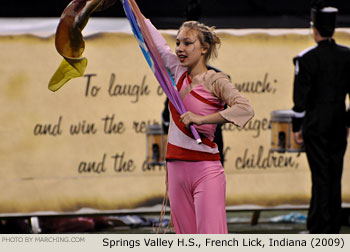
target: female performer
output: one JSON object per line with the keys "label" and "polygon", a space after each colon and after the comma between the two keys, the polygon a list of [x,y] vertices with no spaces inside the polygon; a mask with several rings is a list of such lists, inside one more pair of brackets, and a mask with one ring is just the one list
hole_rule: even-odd
{"label": "female performer", "polygon": [[[166,157],[167,163],[167,176],[169,196],[172,216],[176,233],[213,233],[222,234],[227,233],[226,212],[225,205],[226,181],[217,146],[213,141],[216,124],[229,122],[242,127],[254,116],[254,112],[247,99],[243,97],[233,85],[226,74],[207,69],[208,60],[217,56],[217,47],[220,43],[220,39],[211,28],[195,21],[184,22],[177,33],[175,55],[170,49],[165,40],[149,20],[145,20],[148,28],[165,65],[175,80],[185,107],[188,112],[180,115],[170,102],[169,107],[171,114]],[[202,145],[197,143],[188,127],[192,123],[201,135]],[[224,109],[226,103],[228,108]]]}

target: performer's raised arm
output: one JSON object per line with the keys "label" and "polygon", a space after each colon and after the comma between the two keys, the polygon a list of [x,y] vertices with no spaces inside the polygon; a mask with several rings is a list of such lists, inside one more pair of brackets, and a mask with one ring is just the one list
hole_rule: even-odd
{"label": "performer's raised arm", "polygon": [[173,52],[172,51],[164,38],[160,33],[154,26],[149,19],[146,19],[145,21],[153,40],[154,41],[158,51],[166,67],[169,71],[173,77],[174,79],[181,74],[186,71],[186,68],[181,67],[179,64],[179,60],[175,53]]}

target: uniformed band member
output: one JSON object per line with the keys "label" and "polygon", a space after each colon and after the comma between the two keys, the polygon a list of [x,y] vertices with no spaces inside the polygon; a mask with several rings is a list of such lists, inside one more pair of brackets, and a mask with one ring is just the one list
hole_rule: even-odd
{"label": "uniformed band member", "polygon": [[346,150],[350,121],[350,111],[346,107],[346,97],[350,92],[350,51],[348,47],[337,44],[332,37],[335,29],[336,17],[338,10],[329,6],[322,8],[312,8],[311,13],[313,36],[317,45],[303,51],[294,59],[295,68],[294,91],[293,97],[294,103],[293,109],[294,113],[293,124],[294,139],[299,143],[304,143],[306,153],[311,172],[312,182],[312,194],[307,221],[307,227],[310,233],[340,233],[341,191],[341,181],[344,155]]}

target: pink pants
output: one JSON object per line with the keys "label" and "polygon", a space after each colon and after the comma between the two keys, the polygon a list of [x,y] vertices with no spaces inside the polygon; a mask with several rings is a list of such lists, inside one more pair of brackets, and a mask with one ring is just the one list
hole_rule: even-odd
{"label": "pink pants", "polygon": [[167,163],[168,177],[168,187],[170,202],[172,216],[176,233],[181,234],[226,234],[227,230],[226,211],[225,206],[226,182],[223,168],[220,161],[204,161],[198,162],[176,161],[170,161]]}

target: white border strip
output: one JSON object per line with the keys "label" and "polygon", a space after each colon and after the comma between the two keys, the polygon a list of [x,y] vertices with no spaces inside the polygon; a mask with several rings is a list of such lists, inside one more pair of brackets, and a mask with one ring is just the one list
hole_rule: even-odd
{"label": "white border strip", "polygon": [[[28,34],[44,38],[54,35],[60,18],[0,18],[0,36],[19,35],[23,35]],[[131,28],[127,19],[125,18],[98,18],[90,18],[89,22],[83,32],[84,37],[91,36],[100,33],[125,33],[132,34]],[[310,29],[217,29],[216,33],[223,33],[238,36],[244,36],[254,34],[266,34],[274,36],[289,34],[306,35],[310,35]],[[161,32],[167,34],[176,36],[177,30],[161,30]],[[350,28],[337,28],[337,32],[341,32],[350,33]]]}

